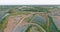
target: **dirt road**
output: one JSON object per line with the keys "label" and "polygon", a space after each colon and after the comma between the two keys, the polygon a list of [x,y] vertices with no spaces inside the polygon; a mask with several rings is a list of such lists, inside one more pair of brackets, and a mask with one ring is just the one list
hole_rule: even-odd
{"label": "dirt road", "polygon": [[24,25],[22,24],[20,24],[25,22],[23,20],[28,17],[32,15],[30,14],[28,15],[24,15],[20,17],[21,16],[10,16],[8,20],[7,26],[8,27],[4,29],[4,32],[11,32],[19,25],[21,25],[19,24]]}

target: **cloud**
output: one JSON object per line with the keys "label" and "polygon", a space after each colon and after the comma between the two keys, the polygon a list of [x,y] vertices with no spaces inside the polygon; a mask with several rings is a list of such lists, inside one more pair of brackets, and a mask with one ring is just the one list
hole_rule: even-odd
{"label": "cloud", "polygon": [[56,4],[60,4],[60,0],[0,0],[0,5],[47,5],[48,4],[50,5],[53,4],[51,5]]}

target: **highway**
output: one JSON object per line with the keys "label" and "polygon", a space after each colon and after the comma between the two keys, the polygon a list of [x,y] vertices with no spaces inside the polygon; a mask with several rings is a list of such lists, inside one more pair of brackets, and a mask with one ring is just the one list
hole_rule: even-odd
{"label": "highway", "polygon": [[[27,16],[23,16],[23,18],[16,26],[13,30],[12,32],[16,32],[14,31],[20,32],[18,30],[24,29],[24,28],[25,27],[27,28],[25,25],[31,25],[29,24],[36,25],[37,26],[45,32],[47,31],[43,29],[40,25],[33,23],[24,23],[24,21],[23,20],[28,17],[32,15],[31,14]],[[21,27],[21,29],[17,27]],[[24,26],[24,27],[22,27],[22,26]]]}

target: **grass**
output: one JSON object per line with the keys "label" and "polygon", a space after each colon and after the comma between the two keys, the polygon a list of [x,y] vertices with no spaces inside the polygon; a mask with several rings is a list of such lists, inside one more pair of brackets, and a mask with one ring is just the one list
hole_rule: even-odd
{"label": "grass", "polygon": [[[49,31],[50,32],[51,29],[48,28],[47,30],[47,25],[42,24],[40,21],[34,22],[33,21],[33,19],[36,18],[34,17],[38,15],[34,15],[30,18],[25,19],[28,20],[26,21],[33,23],[31,22],[35,23],[41,26],[48,32]],[[8,17],[8,16],[4,19],[3,20],[1,24],[0,23],[0,28],[2,31],[6,28]],[[31,13],[29,12],[23,11],[25,12],[21,11],[22,12],[16,11],[18,12],[15,11],[14,13],[10,13],[12,16],[17,15],[26,15]],[[52,17],[48,16],[50,22],[53,23],[53,24],[57,31],[58,31],[58,30],[53,21]],[[25,32],[29,32],[29,31],[32,26],[33,25],[30,25]],[[36,28],[37,30],[39,29],[37,28]]]}
{"label": "grass", "polygon": [[1,24],[0,25],[0,29],[4,32],[5,27],[6,28],[8,20],[7,22],[8,18],[8,15],[5,19],[3,19]]}
{"label": "grass", "polygon": [[32,26],[31,24],[25,31],[25,32],[29,32],[29,31]]}
{"label": "grass", "polygon": [[34,29],[40,32],[42,32],[44,31],[39,28],[40,27],[34,26],[36,28]]}
{"label": "grass", "polygon": [[[53,20],[51,16],[48,16],[50,23],[52,23],[54,26],[57,32],[58,32],[58,30],[56,26],[53,21]],[[49,30],[49,29],[48,28],[48,30]],[[51,32],[51,29],[50,30]]]}

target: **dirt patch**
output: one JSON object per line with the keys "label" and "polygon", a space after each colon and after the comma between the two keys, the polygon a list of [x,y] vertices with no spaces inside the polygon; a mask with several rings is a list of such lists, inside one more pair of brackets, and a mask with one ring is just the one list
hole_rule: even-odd
{"label": "dirt patch", "polygon": [[5,28],[4,32],[12,32],[12,31],[17,24],[22,18],[23,17],[17,16],[9,16],[8,21],[7,28]]}

